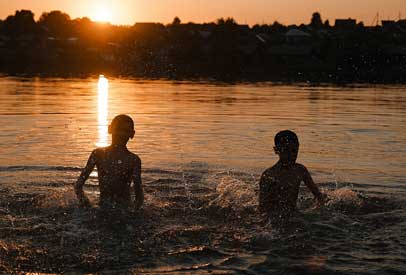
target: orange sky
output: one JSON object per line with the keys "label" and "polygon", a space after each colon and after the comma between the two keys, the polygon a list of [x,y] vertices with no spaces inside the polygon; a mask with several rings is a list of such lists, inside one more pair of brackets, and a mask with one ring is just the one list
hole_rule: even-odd
{"label": "orange sky", "polygon": [[29,9],[33,11],[37,19],[43,11],[61,10],[70,14],[73,18],[86,16],[95,19],[99,16],[106,18],[114,24],[132,24],[136,22],[143,22],[150,21],[167,23],[172,21],[175,16],[179,16],[183,21],[206,22],[214,21],[215,18],[233,16],[240,24],[271,23],[277,20],[283,24],[300,23],[307,23],[310,19],[312,12],[317,11],[321,12],[323,19],[331,19],[352,17],[362,21],[367,25],[371,24],[378,11],[382,19],[396,19],[400,16],[406,19],[406,0],[97,0],[0,0],[0,18],[4,19],[8,15],[13,14],[16,9]]}

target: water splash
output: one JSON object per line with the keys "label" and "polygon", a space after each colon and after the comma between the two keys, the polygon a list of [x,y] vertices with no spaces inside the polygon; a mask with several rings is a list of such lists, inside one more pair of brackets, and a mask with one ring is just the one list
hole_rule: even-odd
{"label": "water splash", "polygon": [[210,206],[216,206],[222,208],[226,208],[231,209],[235,211],[240,211],[246,209],[254,208],[257,204],[257,196],[253,184],[248,184],[245,182],[232,176],[223,176],[220,181],[216,188],[216,192],[218,193],[218,197],[210,202]]}
{"label": "water splash", "polygon": [[328,197],[329,199],[326,205],[328,208],[333,209],[346,210],[346,211],[359,209],[364,205],[364,201],[360,194],[349,187],[344,187],[331,191],[327,192]]}
{"label": "water splash", "polygon": [[[171,274],[193,273],[202,274],[209,270],[217,270],[229,273],[237,269],[243,273],[257,273],[286,264],[305,266],[307,270],[323,270],[326,257],[339,259],[338,263],[327,263],[333,267],[344,269],[360,261],[347,252],[362,252],[363,257],[376,257],[376,248],[384,242],[392,265],[400,264],[390,251],[398,249],[403,242],[399,239],[406,213],[402,208],[395,208],[386,201],[366,197],[349,187],[325,190],[330,199],[325,208],[312,210],[306,203],[311,201],[311,193],[306,191],[305,198],[298,202],[303,212],[292,220],[287,229],[279,229],[261,218],[257,210],[257,176],[237,171],[208,169],[207,165],[194,163],[183,166],[176,171],[165,171],[157,169],[146,169],[144,175],[146,200],[142,211],[118,217],[105,215],[99,212],[97,207],[87,210],[78,209],[73,190],[65,184],[50,185],[44,190],[45,183],[38,185],[31,184],[16,191],[14,185],[8,189],[0,189],[0,210],[6,215],[0,215],[0,234],[5,237],[0,242],[0,259],[6,264],[3,268],[0,263],[0,273],[10,273],[17,271],[98,273],[102,272],[120,273],[122,268],[136,272],[159,274],[166,269]],[[271,255],[279,255],[281,263],[274,263],[279,260]],[[87,191],[94,190],[94,186],[87,186]],[[384,260],[382,266],[389,262]]]}

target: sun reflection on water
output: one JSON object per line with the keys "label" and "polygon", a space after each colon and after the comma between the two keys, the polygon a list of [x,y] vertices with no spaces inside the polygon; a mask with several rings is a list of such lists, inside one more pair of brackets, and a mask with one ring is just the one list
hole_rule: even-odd
{"label": "sun reflection on water", "polygon": [[107,146],[108,144],[108,120],[107,122],[108,114],[108,90],[109,86],[108,79],[103,76],[105,75],[101,75],[99,76],[98,85],[98,132],[99,138],[98,136],[98,141],[95,145],[99,147]]}

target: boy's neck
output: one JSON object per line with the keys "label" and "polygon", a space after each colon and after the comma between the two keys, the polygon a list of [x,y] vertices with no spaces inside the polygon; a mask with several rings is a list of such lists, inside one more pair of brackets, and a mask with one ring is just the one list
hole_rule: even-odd
{"label": "boy's neck", "polygon": [[113,147],[120,148],[127,148],[126,145],[128,141],[128,139],[123,139],[119,137],[117,137],[113,135],[112,138],[111,146]]}
{"label": "boy's neck", "polygon": [[292,163],[284,163],[280,160],[278,160],[277,165],[283,168],[289,168],[293,167],[296,162]]}
{"label": "boy's neck", "polygon": [[126,148],[125,149],[127,148],[126,144],[120,143],[113,143],[112,141],[111,146],[111,147],[116,148],[124,148],[122,149]]}

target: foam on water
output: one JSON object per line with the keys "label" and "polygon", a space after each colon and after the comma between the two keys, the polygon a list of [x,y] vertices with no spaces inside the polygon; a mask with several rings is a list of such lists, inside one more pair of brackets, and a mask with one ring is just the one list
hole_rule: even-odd
{"label": "foam on water", "polygon": [[345,187],[326,192],[328,196],[328,200],[326,204],[327,207],[332,209],[355,208],[359,208],[363,206],[364,201],[360,194],[356,192],[349,187]]}
{"label": "foam on water", "polygon": [[253,184],[248,184],[242,180],[231,176],[226,176],[221,178],[220,183],[217,185],[215,190],[218,194],[217,198],[213,200],[209,203],[209,206],[215,206],[226,209],[231,209],[235,211],[239,211],[256,207],[257,203],[256,199],[257,197],[254,186]]}

